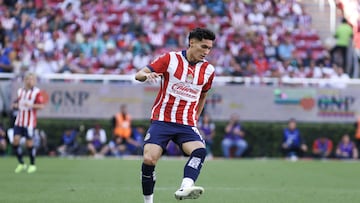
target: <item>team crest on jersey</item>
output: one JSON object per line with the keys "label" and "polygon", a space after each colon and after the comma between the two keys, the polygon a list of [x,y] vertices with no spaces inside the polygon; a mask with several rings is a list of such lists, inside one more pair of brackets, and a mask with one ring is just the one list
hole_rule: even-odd
{"label": "team crest on jersey", "polygon": [[192,74],[188,74],[186,78],[186,83],[193,83],[194,77]]}
{"label": "team crest on jersey", "polygon": [[148,132],[144,138],[144,142],[145,141],[149,140],[151,136],[149,132]]}

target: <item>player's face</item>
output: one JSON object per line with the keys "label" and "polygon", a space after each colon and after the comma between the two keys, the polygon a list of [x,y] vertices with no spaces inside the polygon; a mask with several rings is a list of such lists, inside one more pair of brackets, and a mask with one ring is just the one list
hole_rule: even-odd
{"label": "player's face", "polygon": [[26,77],[25,76],[24,81],[25,85],[27,88],[31,88],[35,86],[36,82],[36,77],[31,75]]}
{"label": "player's face", "polygon": [[191,40],[190,41],[190,47],[192,55],[191,58],[195,61],[201,61],[205,59],[205,58],[210,52],[213,46],[213,42],[214,41],[205,39],[201,40],[193,39]]}
{"label": "player's face", "polygon": [[296,127],[296,123],[294,121],[290,121],[292,122],[289,122],[289,128],[291,129],[295,129]]}

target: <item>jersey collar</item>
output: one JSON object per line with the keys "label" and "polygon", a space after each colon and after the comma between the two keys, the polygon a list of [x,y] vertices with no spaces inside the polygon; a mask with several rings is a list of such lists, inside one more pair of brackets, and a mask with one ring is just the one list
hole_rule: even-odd
{"label": "jersey collar", "polygon": [[[198,62],[194,63],[189,61],[187,58],[186,54],[186,50],[184,50],[183,49],[182,54],[184,57],[188,62],[191,66],[193,66],[197,64]],[[201,61],[200,61],[199,62],[203,62]]]}

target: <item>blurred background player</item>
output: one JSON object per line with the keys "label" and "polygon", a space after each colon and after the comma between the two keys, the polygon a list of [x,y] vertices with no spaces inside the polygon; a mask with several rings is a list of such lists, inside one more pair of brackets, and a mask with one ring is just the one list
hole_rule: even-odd
{"label": "blurred background player", "polygon": [[66,128],[62,136],[60,141],[60,145],[57,147],[57,151],[60,156],[76,155],[78,150],[79,150],[78,136],[79,132],[74,128]]}
{"label": "blurred background player", "polygon": [[320,137],[315,140],[314,139],[312,152],[314,157],[315,158],[320,158],[325,159],[323,158],[328,158],[331,156],[333,148],[333,143],[330,139],[323,136],[324,137]]}
{"label": "blurred background player", "polygon": [[106,132],[99,124],[95,124],[94,127],[87,130],[86,135],[87,149],[90,154],[91,155],[97,158],[103,157],[106,153],[106,146],[105,144],[107,140]]}
{"label": "blurred background player", "polygon": [[336,157],[340,159],[357,159],[358,157],[358,150],[355,145],[351,140],[349,135],[348,134],[344,134],[346,135],[343,135],[341,140],[338,144],[336,150]]}
{"label": "blurred background player", "polygon": [[175,198],[179,200],[186,199],[197,199],[204,191],[203,187],[194,186],[194,183],[197,179],[206,156],[206,151],[204,142],[196,126],[197,121],[204,107],[206,99],[207,92],[211,87],[215,69],[205,59],[212,48],[215,39],[215,35],[212,31],[201,28],[196,28],[189,33],[188,38],[189,42],[187,50],[176,52],[169,52],[164,54],[136,73],[135,79],[142,82],[147,81],[156,81],[157,78],[161,77],[161,87],[152,109],[152,113],[151,118],[152,122],[144,139],[145,143],[144,148],[142,170],[142,184],[144,199],[144,203],[152,203],[155,183],[155,166],[170,140],[178,144],[184,153],[190,156],[184,168],[183,180],[179,190],[175,191]]}
{"label": "blurred background player", "polygon": [[229,158],[231,154],[231,148],[235,148],[234,156],[237,157],[241,157],[245,151],[248,147],[248,144],[244,138],[245,137],[245,133],[239,121],[239,115],[235,113],[235,114],[231,115],[230,120],[226,126],[225,129],[225,135],[222,141],[222,148],[223,154],[225,158]]}
{"label": "blurred background player", "polygon": [[299,156],[302,157],[307,150],[307,146],[306,146],[298,128],[297,129],[297,124],[295,118],[291,118],[288,123],[288,127],[283,130],[283,137],[282,150],[285,156],[289,158],[291,158],[291,160],[297,160]]}
{"label": "blurred background player", "polygon": [[[36,151],[33,145],[33,141],[32,139],[37,122],[37,110],[44,108],[44,103],[41,91],[36,85],[36,75],[30,72],[25,75],[24,80],[24,86],[17,90],[17,100],[13,104],[13,108],[18,109],[18,111],[15,122],[14,127],[13,152],[14,151],[17,157],[19,163],[15,170],[15,173],[19,173],[22,171],[27,169],[27,173],[32,173],[36,171],[35,161]],[[21,147],[19,145],[21,136],[26,138],[26,146],[30,159],[30,164],[28,168],[27,167],[23,160]]]}

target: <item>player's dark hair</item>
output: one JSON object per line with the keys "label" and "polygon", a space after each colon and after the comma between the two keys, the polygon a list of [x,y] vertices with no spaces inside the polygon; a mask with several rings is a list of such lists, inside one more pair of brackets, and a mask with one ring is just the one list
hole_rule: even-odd
{"label": "player's dark hair", "polygon": [[190,32],[188,39],[190,39],[188,40],[195,38],[199,40],[200,41],[204,39],[209,40],[210,40],[214,41],[215,39],[215,34],[211,31],[207,29],[203,28],[196,28],[194,29]]}

